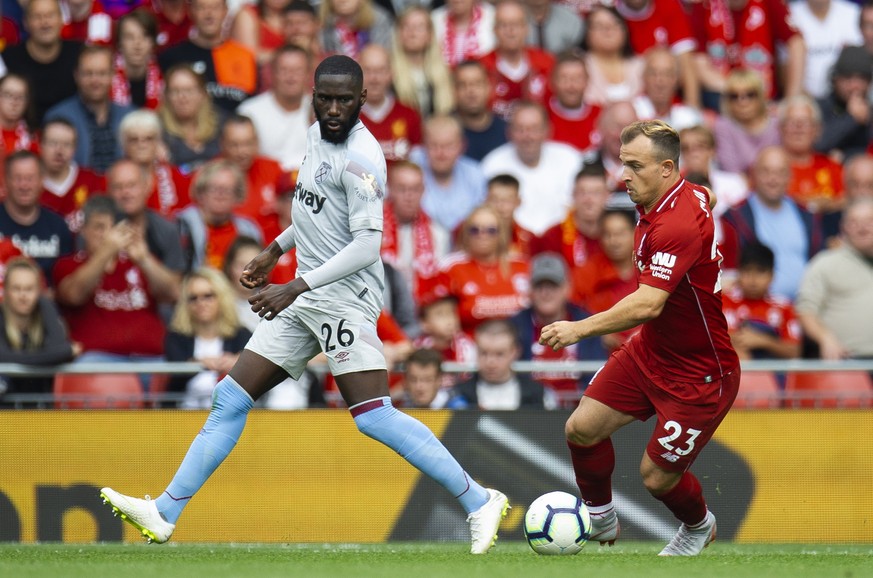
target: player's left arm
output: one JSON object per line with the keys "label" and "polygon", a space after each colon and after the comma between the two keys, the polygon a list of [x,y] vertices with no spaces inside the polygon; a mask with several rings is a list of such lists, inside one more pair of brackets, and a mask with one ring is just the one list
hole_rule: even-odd
{"label": "player's left arm", "polygon": [[621,332],[638,326],[659,316],[670,295],[668,291],[648,285],[642,284],[635,291],[621,300],[610,309],[577,322],[561,321],[548,325],[542,330],[539,343],[557,350],[586,338]]}

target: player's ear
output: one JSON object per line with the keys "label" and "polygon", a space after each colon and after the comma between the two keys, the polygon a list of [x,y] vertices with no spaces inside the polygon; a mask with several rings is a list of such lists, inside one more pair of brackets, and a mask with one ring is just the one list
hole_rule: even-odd
{"label": "player's ear", "polygon": [[662,161],[662,176],[666,178],[672,174],[676,167],[674,161],[670,159]]}
{"label": "player's ear", "polygon": [[363,88],[361,92],[359,103],[360,106],[362,106],[366,103],[367,97],[367,89]]}

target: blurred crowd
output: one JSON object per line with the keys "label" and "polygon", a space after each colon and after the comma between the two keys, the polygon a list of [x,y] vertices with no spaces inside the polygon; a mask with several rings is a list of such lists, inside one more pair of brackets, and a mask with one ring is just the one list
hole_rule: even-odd
{"label": "blurred crowd", "polygon": [[[406,369],[392,378],[396,398],[407,407],[507,409],[574,406],[590,376],[574,372],[516,374],[514,360],[602,360],[633,333],[588,340],[554,353],[536,343],[541,327],[557,320],[576,320],[609,308],[635,289],[634,234],[637,212],[624,191],[618,138],[623,127],[636,120],[660,118],[681,133],[681,173],[715,191],[724,308],[735,346],[743,358],[873,359],[873,86],[873,4],[840,0],[559,0],[321,0],[3,0],[0,51],[0,184],[0,361],[42,365],[68,362],[201,361],[204,371],[196,375],[142,381],[144,389],[179,393],[184,407],[209,407],[212,387],[230,369],[259,319],[248,307],[249,292],[237,282],[244,265],[290,223],[296,176],[304,156],[314,68],[327,55],[341,53],[355,58],[364,70],[367,99],[359,117],[379,141],[389,165],[382,252],[386,273],[385,308],[377,326],[390,366]],[[277,386],[262,405],[284,409],[341,403],[333,382],[308,375]],[[6,393],[52,392],[52,378],[0,379]],[[270,281],[281,284],[295,278],[294,252],[282,258]],[[476,365],[475,374],[443,374],[445,361]]]}

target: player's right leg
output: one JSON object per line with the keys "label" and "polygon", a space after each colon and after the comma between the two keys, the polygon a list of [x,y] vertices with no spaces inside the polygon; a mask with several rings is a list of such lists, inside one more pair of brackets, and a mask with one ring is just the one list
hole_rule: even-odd
{"label": "player's right leg", "polygon": [[[105,503],[109,504],[115,514],[135,527],[150,542],[164,543],[169,539],[184,508],[190,500],[234,448],[244,428],[248,413],[257,399],[285,378],[287,374],[278,364],[246,348],[229,374],[218,383],[213,393],[213,405],[205,424],[195,438],[169,486],[156,500],[136,498],[124,495],[110,488],[103,488],[100,494]],[[281,323],[274,320],[263,323],[258,327]]]}
{"label": "player's right leg", "polygon": [[645,401],[643,397],[636,395],[627,374],[629,367],[625,364],[624,353],[613,355],[603,368],[595,374],[578,406],[568,420],[565,427],[565,433],[577,484],[591,516],[591,533],[589,540],[612,545],[620,535],[620,525],[612,499],[611,477],[615,466],[615,456],[610,436],[616,431],[638,418]]}

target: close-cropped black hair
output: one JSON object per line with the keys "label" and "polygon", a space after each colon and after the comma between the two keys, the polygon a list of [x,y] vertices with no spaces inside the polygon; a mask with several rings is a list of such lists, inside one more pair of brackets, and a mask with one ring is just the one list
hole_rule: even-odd
{"label": "close-cropped black hair", "polygon": [[739,268],[752,267],[766,271],[773,271],[775,266],[775,257],[773,251],[766,245],[759,243],[749,243],[742,248],[739,263]]}
{"label": "close-cropped black hair", "polygon": [[317,84],[322,75],[340,76],[349,75],[359,86],[363,86],[363,73],[362,69],[358,63],[350,57],[343,55],[332,55],[321,62],[316,69],[314,76],[315,81]]}

